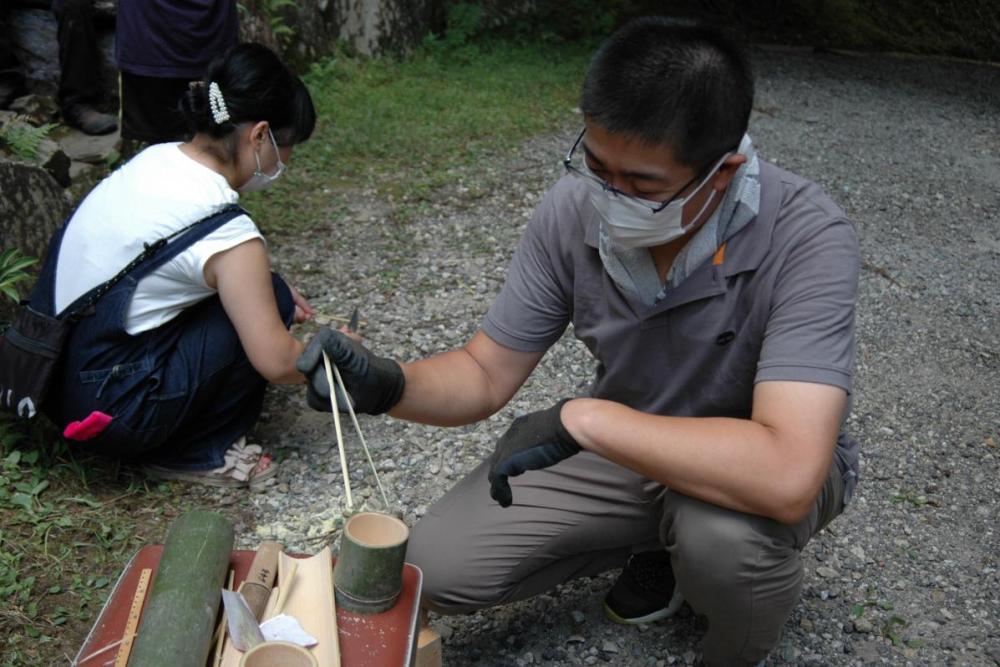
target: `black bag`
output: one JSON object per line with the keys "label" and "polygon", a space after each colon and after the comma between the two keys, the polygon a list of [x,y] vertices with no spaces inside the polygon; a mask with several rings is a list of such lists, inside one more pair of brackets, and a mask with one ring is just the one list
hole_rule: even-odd
{"label": "black bag", "polygon": [[[144,244],[144,250],[115,276],[81,296],[57,316],[48,315],[32,308],[28,301],[22,301],[14,320],[0,338],[0,411],[9,412],[27,420],[34,417],[45,399],[56,371],[65,342],[75,323],[94,312],[94,304],[128,274],[156,253],[171,240],[199,224],[220,216],[234,217],[244,211],[236,206],[230,206],[220,212],[185,227],[151,244]],[[48,262],[56,262],[62,233],[51,242],[43,272],[55,270]]]}
{"label": "black bag", "polygon": [[23,303],[14,321],[0,339],[0,409],[14,413],[26,420],[34,417],[50,385],[64,343],[72,327],[72,321],[68,318],[57,318],[40,313]]}

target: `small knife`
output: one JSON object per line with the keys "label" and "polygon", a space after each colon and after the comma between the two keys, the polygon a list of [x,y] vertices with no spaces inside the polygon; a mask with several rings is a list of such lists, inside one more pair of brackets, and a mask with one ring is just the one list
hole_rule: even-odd
{"label": "small knife", "polygon": [[347,325],[347,329],[349,332],[356,333],[358,329],[359,323],[359,311],[357,307],[355,307]]}
{"label": "small knife", "polygon": [[222,589],[222,596],[226,615],[229,634],[235,648],[241,651],[245,651],[265,641],[257,621],[242,595],[237,592]]}

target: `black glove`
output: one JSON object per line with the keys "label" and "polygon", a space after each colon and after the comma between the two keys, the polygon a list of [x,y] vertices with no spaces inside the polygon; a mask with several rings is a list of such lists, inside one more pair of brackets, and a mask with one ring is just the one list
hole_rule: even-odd
{"label": "black glove", "polygon": [[[377,356],[360,344],[339,332],[324,326],[311,340],[295,365],[308,378],[307,402],[314,410],[331,411],[330,393],[322,352],[326,352],[332,364],[338,368],[356,412],[374,415],[385,413],[398,403],[404,391],[405,381],[401,367],[393,360]],[[343,396],[338,387],[337,404],[341,412],[348,411]]]}
{"label": "black glove", "polygon": [[515,420],[505,434],[499,438],[490,462],[489,479],[491,486],[489,495],[503,507],[512,505],[512,492],[508,482],[508,477],[520,475],[526,471],[546,468],[581,451],[580,447],[565,428],[560,417],[561,408],[569,399],[564,399],[549,409],[528,414]]}

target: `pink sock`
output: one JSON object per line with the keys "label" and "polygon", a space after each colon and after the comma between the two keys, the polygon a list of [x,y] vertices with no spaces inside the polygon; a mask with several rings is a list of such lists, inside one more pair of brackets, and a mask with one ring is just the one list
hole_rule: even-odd
{"label": "pink sock", "polygon": [[75,421],[66,426],[63,435],[65,438],[76,441],[83,441],[91,439],[103,432],[112,421],[113,417],[98,411],[94,411],[82,421]]}

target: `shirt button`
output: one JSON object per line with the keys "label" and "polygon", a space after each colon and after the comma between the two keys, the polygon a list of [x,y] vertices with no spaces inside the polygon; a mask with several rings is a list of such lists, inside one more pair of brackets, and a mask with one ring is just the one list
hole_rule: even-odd
{"label": "shirt button", "polygon": [[730,330],[722,333],[717,336],[716,341],[716,345],[723,346],[728,344],[735,339],[735,332]]}

